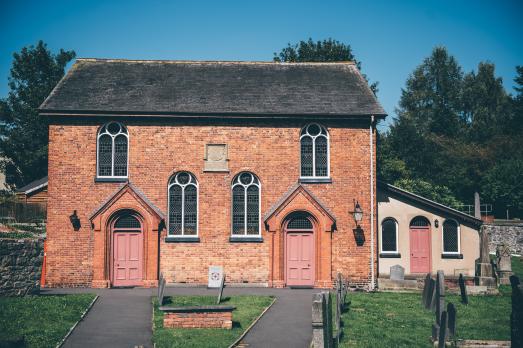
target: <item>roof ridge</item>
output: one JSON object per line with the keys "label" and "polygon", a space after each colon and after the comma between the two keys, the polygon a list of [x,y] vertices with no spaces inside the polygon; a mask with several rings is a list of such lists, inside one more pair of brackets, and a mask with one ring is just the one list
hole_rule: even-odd
{"label": "roof ridge", "polygon": [[210,64],[214,63],[223,64],[254,65],[262,64],[273,65],[355,65],[354,61],[319,62],[285,62],[263,61],[251,61],[229,60],[168,60],[157,59],[159,60],[151,59],[133,59],[111,58],[79,57],[81,58],[76,58],[76,61],[97,62],[103,62],[114,63],[118,62],[127,63],[158,63],[181,64]]}

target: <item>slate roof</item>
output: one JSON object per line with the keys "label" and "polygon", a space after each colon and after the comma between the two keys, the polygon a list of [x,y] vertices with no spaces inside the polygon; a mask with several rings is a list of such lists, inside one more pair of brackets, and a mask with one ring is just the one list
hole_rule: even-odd
{"label": "slate roof", "polygon": [[263,115],[314,116],[368,116],[385,117],[386,113],[377,100],[353,62],[319,63],[230,62],[216,61],[151,61],[92,59],[78,59],[40,107],[40,113],[64,115],[72,114],[89,115],[109,114],[136,115],[238,115],[242,116]]}
{"label": "slate roof", "polygon": [[15,192],[28,194],[34,191],[47,186],[48,184],[48,177],[46,176],[44,177],[36,180],[18,189],[17,188]]}
{"label": "slate roof", "polygon": [[470,215],[464,213],[460,211],[418,195],[400,188],[384,182],[378,181],[378,188],[384,191],[397,197],[405,199],[411,202],[416,203],[426,209],[429,209],[452,217],[460,221],[470,224],[475,227],[479,227],[483,224],[482,220]]}

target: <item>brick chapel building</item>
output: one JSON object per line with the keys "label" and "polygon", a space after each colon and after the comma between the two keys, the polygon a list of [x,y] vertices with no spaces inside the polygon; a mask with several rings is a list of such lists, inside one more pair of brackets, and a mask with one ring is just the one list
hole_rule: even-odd
{"label": "brick chapel building", "polygon": [[[376,121],[387,116],[355,65],[349,62],[331,63],[148,61],[78,59],[41,106],[40,114],[49,117],[48,221],[46,247],[46,286],[155,286],[161,271],[169,283],[206,284],[209,266],[222,266],[229,282],[275,287],[291,286],[331,287],[337,271],[349,277],[352,282],[363,286],[373,284],[377,274],[376,207]],[[354,211],[360,208],[364,216],[356,222]]]}

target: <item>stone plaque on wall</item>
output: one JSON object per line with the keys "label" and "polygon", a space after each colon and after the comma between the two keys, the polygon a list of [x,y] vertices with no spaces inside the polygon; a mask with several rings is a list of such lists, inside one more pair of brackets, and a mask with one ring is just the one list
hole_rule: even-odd
{"label": "stone plaque on wall", "polygon": [[219,266],[209,266],[208,281],[208,288],[220,288],[221,286],[222,279],[223,275],[223,267]]}
{"label": "stone plaque on wall", "polygon": [[204,171],[215,171],[219,172],[224,171],[228,172],[228,149],[227,144],[206,144],[205,148],[204,161]]}

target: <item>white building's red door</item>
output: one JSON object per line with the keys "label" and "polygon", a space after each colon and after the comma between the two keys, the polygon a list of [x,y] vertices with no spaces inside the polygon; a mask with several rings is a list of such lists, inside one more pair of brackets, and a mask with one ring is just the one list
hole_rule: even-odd
{"label": "white building's red door", "polygon": [[415,218],[410,226],[410,257],[411,273],[430,273],[431,269],[431,244],[430,239],[431,235],[430,230],[430,226],[427,220]]}

